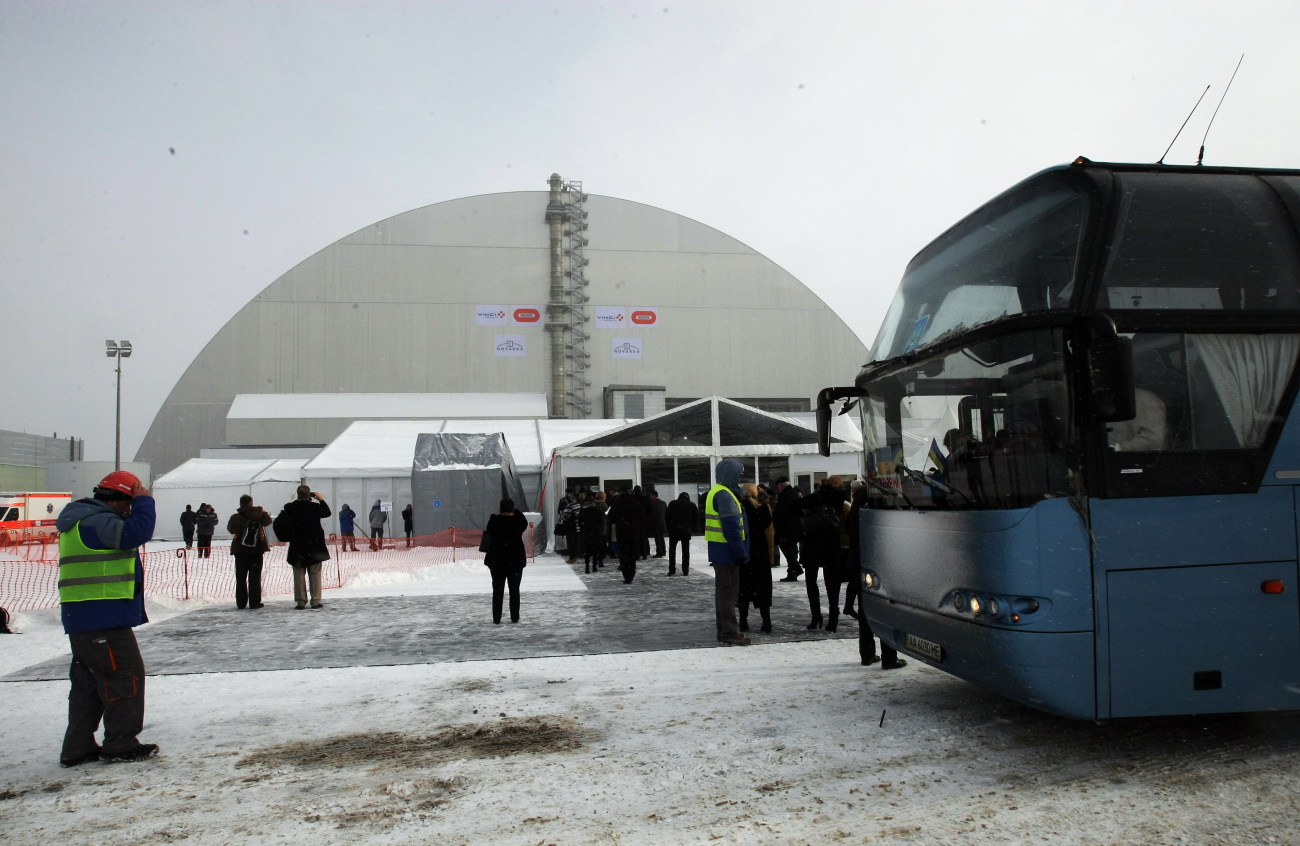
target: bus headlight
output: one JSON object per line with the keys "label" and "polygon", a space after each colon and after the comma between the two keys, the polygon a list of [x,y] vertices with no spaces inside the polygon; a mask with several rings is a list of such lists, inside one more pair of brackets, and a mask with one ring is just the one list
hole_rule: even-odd
{"label": "bus headlight", "polygon": [[977,595],[972,595],[969,600],[969,605],[971,613],[975,616],[979,616],[984,611],[984,604],[981,598]]}
{"label": "bus headlight", "polygon": [[878,576],[871,572],[863,572],[863,585],[868,589],[873,590],[878,589],[880,585],[880,581]]}
{"label": "bus headlight", "polygon": [[987,603],[987,608],[989,615],[996,618],[996,617],[1000,616],[1001,608],[1000,604],[996,598],[990,597]]}
{"label": "bus headlight", "polygon": [[966,608],[967,602],[966,595],[960,592],[956,592],[953,596],[953,603],[954,609],[958,612],[964,612]]}

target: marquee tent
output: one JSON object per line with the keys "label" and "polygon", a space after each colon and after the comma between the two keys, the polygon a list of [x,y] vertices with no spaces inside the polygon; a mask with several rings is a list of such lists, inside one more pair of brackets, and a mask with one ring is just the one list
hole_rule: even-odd
{"label": "marquee tent", "polygon": [[306,458],[278,459],[268,458],[246,459],[225,459],[198,458],[189,460],[153,482],[152,492],[155,499],[158,517],[155,540],[180,540],[182,535],[178,517],[188,503],[196,512],[202,503],[212,504],[220,519],[216,537],[225,538],[225,521],[238,507],[240,495],[247,494],[253,496],[254,502],[275,514],[285,502],[293,500]]}

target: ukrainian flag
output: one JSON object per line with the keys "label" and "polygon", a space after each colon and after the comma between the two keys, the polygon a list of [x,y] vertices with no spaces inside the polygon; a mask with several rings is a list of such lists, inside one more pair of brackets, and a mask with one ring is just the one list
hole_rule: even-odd
{"label": "ukrainian flag", "polygon": [[936,440],[932,437],[931,444],[929,450],[928,457],[940,474],[946,475],[948,469],[947,460]]}

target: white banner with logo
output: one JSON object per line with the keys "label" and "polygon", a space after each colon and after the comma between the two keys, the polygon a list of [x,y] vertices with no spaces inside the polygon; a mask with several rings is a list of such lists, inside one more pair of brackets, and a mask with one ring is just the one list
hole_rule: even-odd
{"label": "white banner with logo", "polygon": [[503,305],[485,305],[481,304],[476,306],[476,326],[502,326],[507,325],[508,309]]}
{"label": "white banner with logo", "polygon": [[526,357],[526,340],[524,335],[495,335],[495,355],[499,357]]}
{"label": "white banner with logo", "polygon": [[612,339],[612,346],[613,358],[618,359],[642,359],[642,338],[620,338],[616,337]]}
{"label": "white banner with logo", "polygon": [[593,323],[596,329],[624,329],[628,324],[625,307],[607,306],[596,306],[594,310]]}

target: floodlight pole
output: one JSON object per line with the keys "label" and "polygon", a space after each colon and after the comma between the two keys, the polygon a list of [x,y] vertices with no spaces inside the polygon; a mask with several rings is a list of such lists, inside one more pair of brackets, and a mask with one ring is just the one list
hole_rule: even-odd
{"label": "floodlight pole", "polygon": [[115,471],[120,470],[121,444],[121,376],[122,372],[121,359],[121,355],[116,355],[116,394],[115,435]]}
{"label": "floodlight pole", "polygon": [[132,349],[131,342],[125,340],[118,342],[106,340],[106,356],[116,358],[116,389],[115,422],[115,471],[121,469],[121,379],[122,370],[121,359],[131,355]]}

